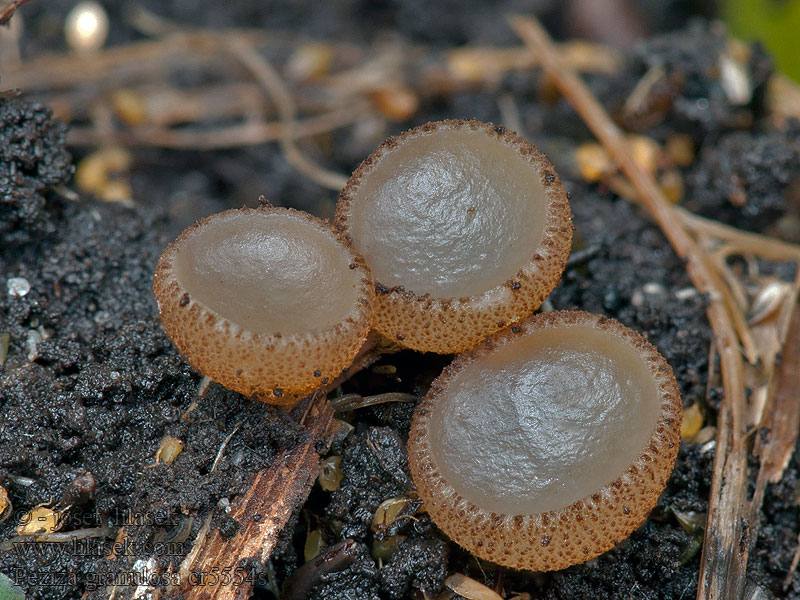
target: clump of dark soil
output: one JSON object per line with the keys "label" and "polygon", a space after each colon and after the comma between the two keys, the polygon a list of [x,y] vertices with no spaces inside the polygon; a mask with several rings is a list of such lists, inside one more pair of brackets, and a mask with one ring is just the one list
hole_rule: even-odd
{"label": "clump of dark soil", "polygon": [[742,229],[753,231],[766,231],[794,242],[800,241],[800,181],[796,166],[800,161],[800,123],[791,120],[786,129],[755,133],[735,132],[722,137],[716,144],[704,146],[702,161],[689,175],[690,193],[687,207],[700,214],[718,219]]}
{"label": "clump of dark soil", "polygon": [[[634,77],[637,84],[644,76],[654,76],[655,81],[644,102],[630,105],[617,113],[624,125],[634,130],[644,130],[659,126],[663,132],[688,132],[700,143],[727,130],[749,128],[762,110],[767,81],[772,72],[772,61],[758,45],[750,47],[750,57],[743,70],[749,85],[749,91],[736,98],[723,73],[722,63],[728,41],[727,32],[721,23],[694,19],[683,29],[644,41],[635,49],[623,77]],[[632,89],[623,84],[622,89],[629,93]]]}
{"label": "clump of dark soil", "polygon": [[49,187],[66,181],[72,174],[71,158],[64,145],[66,130],[65,125],[51,119],[52,111],[45,105],[28,103],[16,98],[6,97],[0,91],[0,234],[6,244],[29,239],[31,235],[42,235],[51,233],[54,227],[51,214],[45,211],[45,194]]}

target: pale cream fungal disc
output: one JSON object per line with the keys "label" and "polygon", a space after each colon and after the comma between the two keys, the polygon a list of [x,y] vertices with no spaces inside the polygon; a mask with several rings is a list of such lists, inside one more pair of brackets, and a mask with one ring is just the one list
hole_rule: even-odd
{"label": "pale cream fungal disc", "polygon": [[163,325],[173,342],[197,369],[228,388],[276,404],[292,405],[302,396],[328,383],[349,365],[366,338],[371,325],[374,296],[372,281],[362,259],[338,240],[327,224],[297,210],[266,207],[226,211],[199,221],[168,246],[158,262],[154,286]]}
{"label": "pale cream fungal disc", "polygon": [[678,452],[682,409],[678,387],[668,363],[644,337],[614,320],[577,310],[538,314],[489,339],[470,353],[460,355],[432,385],[415,412],[408,444],[410,469],[425,510],[449,537],[479,557],[517,569],[554,570],[587,560],[613,547],[639,526],[646,518],[666,484]]}
{"label": "pale cream fungal disc", "polygon": [[340,196],[336,214],[336,228],[363,257],[373,273],[377,291],[376,329],[385,336],[415,350],[449,353],[469,349],[491,334],[531,314],[557,284],[571,247],[571,216],[565,190],[549,161],[527,141],[502,127],[471,120],[451,120],[427,124],[387,140],[356,169]]}

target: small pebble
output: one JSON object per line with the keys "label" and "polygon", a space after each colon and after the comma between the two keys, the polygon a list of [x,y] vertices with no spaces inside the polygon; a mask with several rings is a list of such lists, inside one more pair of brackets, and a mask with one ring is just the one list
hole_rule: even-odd
{"label": "small pebble", "polygon": [[34,361],[38,356],[38,346],[44,338],[37,330],[31,329],[28,332],[25,344],[26,351],[26,355],[29,361]]}
{"label": "small pebble", "polygon": [[230,457],[230,461],[233,466],[237,466],[241,465],[244,460],[244,454],[241,449],[234,452]]}
{"label": "small pebble", "polygon": [[716,444],[716,440],[712,440],[708,442],[701,446],[700,451],[701,454],[704,454],[714,449],[714,448]]}
{"label": "small pebble", "polygon": [[655,282],[650,282],[642,285],[642,290],[645,294],[652,295],[663,295],[666,291],[663,285]]}
{"label": "small pebble", "polygon": [[697,290],[693,287],[686,287],[675,291],[674,295],[677,299],[682,300],[686,300],[692,298],[697,295]]}
{"label": "small pebble", "polygon": [[64,32],[67,44],[71,49],[81,54],[90,54],[98,50],[104,45],[108,35],[109,23],[107,12],[97,1],[87,0],[76,4],[66,17],[64,25]]}
{"label": "small pebble", "polygon": [[217,505],[218,509],[223,510],[226,514],[231,511],[231,507],[229,499],[227,497],[223,497],[218,501]]}
{"label": "small pebble", "polygon": [[31,288],[30,283],[25,278],[19,277],[12,277],[8,279],[7,284],[8,294],[14,297],[23,297],[27,295]]}

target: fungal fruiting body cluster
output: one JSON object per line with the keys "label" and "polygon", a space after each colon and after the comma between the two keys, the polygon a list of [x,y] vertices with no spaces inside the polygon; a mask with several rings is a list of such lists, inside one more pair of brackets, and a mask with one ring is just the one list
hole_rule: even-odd
{"label": "fungal fruiting body cluster", "polygon": [[611,319],[578,311],[532,315],[559,281],[571,244],[571,216],[564,188],[549,162],[530,143],[504,128],[469,120],[433,122],[387,140],[356,169],[339,198],[334,228],[298,211],[268,207],[227,211],[192,225],[164,251],[156,271],[155,290],[165,330],[194,366],[228,388],[285,406],[333,380],[352,361],[372,328],[396,343],[417,350],[460,354],[435,382],[416,410],[409,439],[409,461],[414,482],[429,514],[446,534],[476,555],[513,568],[553,570],[584,561],[612,547],[643,522],[666,483],[678,450],[681,403],[675,380],[667,363],[643,337]]}
{"label": "fungal fruiting body cluster", "polygon": [[431,517],[443,531],[477,556],[518,569],[555,570],[590,559],[616,545],[644,521],[665,486],[677,454],[682,405],[675,378],[663,357],[639,334],[611,319],[577,310],[538,314],[496,335],[456,359],[434,383],[416,410],[407,447],[413,479]]}
{"label": "fungal fruiting body cluster", "polygon": [[557,284],[569,253],[572,234],[570,211],[565,191],[550,162],[526,140],[506,129],[472,121],[433,122],[386,141],[358,167],[341,193],[336,213],[336,228],[368,262],[378,290],[375,328],[384,336],[414,350],[455,353],[471,349],[489,335],[533,313]]}
{"label": "fungal fruiting body cluster", "polygon": [[369,273],[361,258],[337,239],[327,224],[305,213],[289,209],[267,208],[230,210],[202,220],[189,228],[164,251],[157,266],[154,287],[164,327],[186,358],[203,373],[233,390],[276,404],[293,406],[300,398],[337,377],[349,365],[366,338],[372,321],[374,291]]}

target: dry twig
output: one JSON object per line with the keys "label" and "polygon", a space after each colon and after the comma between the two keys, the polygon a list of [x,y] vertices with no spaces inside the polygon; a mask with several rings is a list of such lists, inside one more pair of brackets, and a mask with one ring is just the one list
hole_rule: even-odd
{"label": "dry twig", "polygon": [[340,174],[332,172],[317,165],[300,152],[295,142],[293,132],[296,108],[290,93],[277,72],[262,55],[257,52],[253,45],[239,38],[233,38],[229,43],[229,49],[256,78],[262,85],[276,106],[282,125],[280,139],[282,149],[289,163],[316,182],[321,185],[337,191],[341,190],[348,179]]}
{"label": "dry twig", "polygon": [[[75,146],[87,146],[108,145],[154,147],[178,149],[209,150],[257,145],[278,140],[284,137],[285,124],[278,122],[267,122],[260,120],[251,120],[240,124],[211,128],[196,127],[180,129],[143,126],[124,130],[104,131],[94,126],[88,127],[72,127],[68,134],[68,144]],[[298,121],[292,122],[290,135],[294,140],[326,133],[354,123],[365,114],[365,103],[362,102]]]}
{"label": "dry twig", "polygon": [[6,4],[0,11],[0,26],[5,24],[9,22],[16,10],[29,1],[30,0],[15,0],[11,2]]}
{"label": "dry twig", "polygon": [[[439,61],[430,61],[431,49],[398,43],[368,49],[330,43],[330,52],[347,65],[361,59],[358,65],[304,84],[309,92],[293,98],[269,62],[264,72],[264,60],[256,48],[294,48],[307,41],[297,36],[245,29],[203,32],[166,21],[141,9],[134,9],[129,19],[148,35],[157,35],[159,39],[104,49],[88,57],[75,54],[42,57],[5,69],[3,84],[24,89],[26,93],[52,106],[58,116],[73,121],[67,143],[78,146],[115,145],[200,149],[230,148],[290,139],[288,159],[317,175],[319,169],[296,155],[292,140],[324,133],[352,124],[367,115],[378,116],[370,95],[406,79],[414,84],[416,94],[421,96],[474,87],[492,88],[501,74],[511,69],[529,68],[534,61],[524,47],[500,48],[469,46],[446,52]],[[579,71],[608,72],[618,70],[620,55],[603,46],[571,41],[558,47],[565,61]],[[140,103],[142,123],[130,123],[121,115],[122,124],[96,123],[94,116],[101,105],[110,116],[115,94],[123,91]],[[201,68],[209,80],[220,82],[189,89],[172,87],[170,74]],[[295,117],[277,122],[265,122],[260,98],[263,87]],[[259,102],[253,105],[253,86],[246,71],[257,75]],[[338,176],[321,176],[333,187]]]}
{"label": "dry twig", "polygon": [[210,574],[223,572],[229,566],[231,573],[241,572],[241,566],[251,559],[261,564],[266,562],[275,546],[278,535],[296,507],[304,502],[317,475],[319,457],[316,450],[317,443],[325,436],[333,417],[333,412],[323,394],[314,395],[306,425],[309,439],[275,461],[270,467],[258,473],[245,494],[237,499],[229,515],[239,523],[239,529],[227,540],[218,529],[206,529],[206,534],[195,539],[193,549],[180,566],[181,588],[185,598],[221,599],[249,598],[253,588],[252,578],[246,576],[239,586],[226,584],[218,577],[208,586]]}
{"label": "dry twig", "polygon": [[764,481],[774,483],[780,480],[795,448],[800,427],[800,405],[797,395],[800,384],[800,324],[800,309],[797,305],[795,292],[793,299],[793,314],[781,360],[776,377],[776,388],[773,395],[774,401],[765,420],[764,427],[767,433],[767,443],[762,443],[760,437],[755,452],[761,459],[761,469],[756,487],[763,489],[761,473]]}

